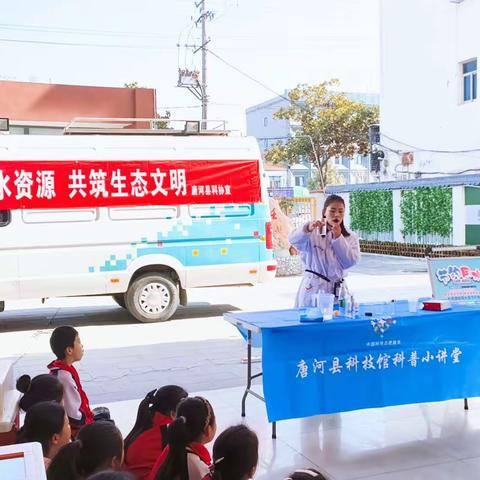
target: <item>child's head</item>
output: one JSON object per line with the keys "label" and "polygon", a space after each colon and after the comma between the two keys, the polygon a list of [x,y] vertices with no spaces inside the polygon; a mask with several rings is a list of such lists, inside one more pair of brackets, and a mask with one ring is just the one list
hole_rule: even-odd
{"label": "child's head", "polygon": [[215,441],[213,447],[214,480],[247,480],[254,476],[258,460],[258,446],[259,444],[257,435],[245,425],[240,424],[235,426],[230,427],[223,431]]}
{"label": "child's head", "polygon": [[130,446],[139,435],[153,426],[153,418],[156,412],[171,418],[173,420],[176,415],[176,410],[180,401],[186,398],[188,394],[182,387],[174,385],[168,385],[149,392],[141,402],[138,409],[136,422],[132,430],[125,439],[125,451]]}
{"label": "child's head", "polygon": [[23,375],[17,380],[16,385],[17,390],[24,394],[20,400],[19,404],[22,409],[26,412],[34,405],[40,402],[51,401],[61,403],[63,398],[63,386],[56,376],[46,374],[42,374],[32,378],[28,375]]}
{"label": "child's head", "polygon": [[204,397],[188,397],[180,402],[178,406],[175,420],[168,426],[168,436],[169,452],[157,475],[156,480],[170,480],[175,477],[184,478],[187,467],[187,463],[186,448],[188,444],[193,443],[207,444],[214,438],[216,431],[216,423],[214,411],[210,403]]}
{"label": "child's head", "polygon": [[299,469],[294,472],[288,477],[284,480],[328,480],[325,476],[318,471],[314,469]]}
{"label": "child's head", "polygon": [[83,427],[79,432],[76,441],[64,446],[53,460],[48,470],[48,480],[78,480],[83,479],[88,476],[106,469],[119,469],[123,462],[123,441],[121,433],[117,427],[111,422],[105,421],[98,421]]}
{"label": "child's head", "polygon": [[331,225],[338,223],[340,223],[342,231],[342,236],[348,236],[349,234],[345,227],[344,223],[345,207],[345,202],[341,196],[335,195],[331,195],[326,198],[322,212],[322,216],[325,217],[328,224]]}
{"label": "child's head", "polygon": [[88,477],[86,480],[134,480],[134,476],[127,472],[111,470],[107,470],[100,472]]}
{"label": "child's head", "polygon": [[53,331],[50,340],[50,345],[53,352],[59,360],[65,360],[72,362],[80,361],[83,356],[84,350],[77,330],[70,326],[60,326]]}
{"label": "child's head", "polygon": [[44,457],[53,459],[61,448],[71,441],[71,432],[68,418],[62,405],[58,403],[49,401],[38,403],[32,406],[26,414],[24,424],[20,432],[19,439],[22,443],[31,442],[39,442],[42,446]]}

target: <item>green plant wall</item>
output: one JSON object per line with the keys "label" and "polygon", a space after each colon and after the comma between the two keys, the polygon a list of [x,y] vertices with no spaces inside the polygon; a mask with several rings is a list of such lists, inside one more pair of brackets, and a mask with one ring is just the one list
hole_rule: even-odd
{"label": "green plant wall", "polygon": [[452,233],[452,189],[448,187],[425,187],[412,190],[408,190],[402,191],[401,208],[401,217],[403,225],[403,234],[420,236],[431,235],[438,235],[442,237],[449,237]]}
{"label": "green plant wall", "polygon": [[379,190],[375,191],[355,192],[350,193],[350,205],[351,227],[354,231],[358,231],[366,233],[389,232],[393,232],[393,198],[392,191]]}

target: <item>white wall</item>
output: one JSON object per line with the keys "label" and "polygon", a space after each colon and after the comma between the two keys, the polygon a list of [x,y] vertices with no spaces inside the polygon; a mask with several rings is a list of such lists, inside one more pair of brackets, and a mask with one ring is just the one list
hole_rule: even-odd
{"label": "white wall", "polygon": [[[460,63],[480,56],[480,36],[478,24],[480,17],[480,0],[466,0],[458,5],[447,0],[381,0],[381,95],[380,100],[382,143],[392,148],[407,151],[416,150],[412,146],[432,150],[464,150],[480,148],[480,98],[473,102],[463,104],[462,90],[463,82]],[[411,171],[442,171],[454,173],[464,169],[480,167],[480,152],[467,154],[442,154],[415,151],[416,162]],[[399,163],[399,155],[389,152],[389,175],[394,165]],[[399,141],[392,141],[387,136]]]}
{"label": "white wall", "polygon": [[256,137],[262,150],[263,151],[281,139],[285,140],[291,135],[290,124],[289,120],[279,120],[272,117],[281,107],[289,105],[287,101],[279,97],[271,101],[260,104],[246,110],[247,135]]}

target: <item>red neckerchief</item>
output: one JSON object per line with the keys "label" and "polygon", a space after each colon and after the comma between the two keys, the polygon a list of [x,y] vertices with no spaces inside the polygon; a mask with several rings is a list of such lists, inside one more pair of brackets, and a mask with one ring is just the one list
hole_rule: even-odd
{"label": "red neckerchief", "polygon": [[202,444],[198,443],[190,443],[187,447],[187,449],[191,450],[191,452],[195,454],[208,466],[210,466],[212,462],[211,456],[209,452],[206,447]]}
{"label": "red neckerchief", "polygon": [[167,425],[169,425],[173,421],[171,417],[163,414],[159,412],[155,412],[153,418],[153,426],[156,427],[161,427]]}
{"label": "red neckerchief", "polygon": [[81,385],[79,375],[77,371],[73,365],[69,365],[63,361],[57,359],[50,363],[47,368],[50,370],[55,369],[66,371],[71,374],[73,378],[79,393],[81,400],[80,411],[85,417],[85,423],[88,424],[93,422],[93,414],[90,408],[89,402],[88,398]]}

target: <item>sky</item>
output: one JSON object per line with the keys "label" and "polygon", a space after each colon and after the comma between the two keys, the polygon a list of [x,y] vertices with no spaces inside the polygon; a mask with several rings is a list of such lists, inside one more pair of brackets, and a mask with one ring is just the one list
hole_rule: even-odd
{"label": "sky", "polygon": [[[199,16],[193,0],[81,0],[3,0],[0,28],[0,80],[10,80],[85,85],[120,86],[134,81],[143,87],[156,88],[158,111],[170,110],[173,118],[182,119],[201,118],[200,102],[187,90],[177,87],[178,68],[201,68],[201,52],[193,56],[192,49],[178,48],[177,44],[200,44],[200,31],[192,23]],[[226,62],[208,54],[207,77],[209,101],[209,118],[228,121],[229,129],[245,131],[245,109],[274,97],[299,84],[316,83],[338,77],[343,91],[379,93],[379,0],[206,0],[206,8],[216,14],[207,25],[207,33],[210,38],[209,49]],[[241,74],[238,70],[257,80],[261,85]]]}

